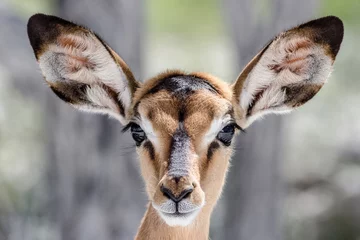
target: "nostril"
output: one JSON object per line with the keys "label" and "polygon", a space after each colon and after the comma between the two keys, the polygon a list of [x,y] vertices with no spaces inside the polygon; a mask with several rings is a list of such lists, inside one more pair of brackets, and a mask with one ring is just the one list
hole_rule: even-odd
{"label": "nostril", "polygon": [[181,192],[181,193],[177,199],[179,200],[177,201],[180,201],[185,198],[189,197],[192,192],[193,192],[193,188],[189,188],[191,189],[187,189]]}
{"label": "nostril", "polygon": [[184,191],[184,195],[183,195],[182,199],[188,198],[193,191],[193,189],[189,189]]}
{"label": "nostril", "polygon": [[161,185],[160,189],[164,196],[176,202],[177,202],[177,199],[170,189],[169,189],[165,187],[163,186],[165,185]]}
{"label": "nostril", "polygon": [[193,188],[187,189],[181,192],[179,196],[177,197],[175,196],[171,190],[165,187],[163,186],[165,185],[161,185],[160,189],[164,196],[172,200],[177,203],[181,201],[183,199],[189,197],[192,192],[193,192]]}

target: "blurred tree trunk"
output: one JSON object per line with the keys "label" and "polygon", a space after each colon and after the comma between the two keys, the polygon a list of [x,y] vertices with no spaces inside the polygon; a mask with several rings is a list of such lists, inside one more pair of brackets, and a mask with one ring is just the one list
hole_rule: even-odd
{"label": "blurred tree trunk", "polygon": [[[268,240],[282,240],[281,211],[283,200],[283,189],[280,172],[282,157],[282,145],[283,140],[282,127],[283,118],[276,116],[268,116],[263,121],[254,123],[245,134],[241,134],[236,145],[237,149],[236,153],[232,159],[232,164],[227,181],[223,202],[225,211],[222,231],[218,231],[213,234],[215,239]],[[315,14],[317,0],[306,0],[302,1],[290,0],[255,1],[251,0],[223,0],[224,15],[229,27],[230,32],[236,47],[238,62],[238,73],[266,43],[279,32],[300,23],[311,19]]]}
{"label": "blurred tree trunk", "polygon": [[[62,102],[53,94],[48,91],[47,102],[47,129],[49,160],[48,176],[51,195],[51,205],[53,219],[61,232],[61,239],[72,240],[91,240],[130,239],[134,237],[143,214],[145,210],[146,198],[138,169],[138,163],[134,156],[135,152],[135,147],[128,134],[122,134],[120,123],[105,116],[87,114],[78,112]],[[89,27],[100,35],[128,64],[138,79],[141,74],[141,46],[143,30],[143,23],[144,3],[140,0],[76,0],[59,0],[59,16]]]}

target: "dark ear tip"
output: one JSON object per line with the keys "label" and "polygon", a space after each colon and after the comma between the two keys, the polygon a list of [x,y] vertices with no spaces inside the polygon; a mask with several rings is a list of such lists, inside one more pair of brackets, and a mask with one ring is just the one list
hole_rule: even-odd
{"label": "dark ear tip", "polygon": [[67,21],[57,17],[49,15],[39,13],[30,17],[27,26],[27,31],[31,46],[34,50],[36,57],[41,51],[41,45],[52,42],[59,34],[59,29],[58,24],[64,26],[68,26],[72,24]]}
{"label": "dark ear tip", "polygon": [[327,16],[322,18],[316,19],[307,23],[300,25],[299,28],[304,28],[308,27],[313,29],[314,37],[316,42],[328,44],[332,54],[334,58],[335,58],[340,48],[343,39],[344,33],[344,26],[342,21],[338,17],[334,16]]}
{"label": "dark ear tip", "polygon": [[43,20],[46,15],[38,13],[30,17],[27,24],[27,31],[31,46],[32,46],[34,50],[39,48],[39,35],[37,29],[39,27],[40,23],[44,21],[45,20]]}
{"label": "dark ear tip", "polygon": [[52,16],[47,15],[39,13],[30,17],[28,21],[27,28],[28,35],[31,39],[32,36],[40,35],[40,31],[38,30],[43,30],[47,27],[45,26],[51,22],[51,20]]}
{"label": "dark ear tip", "polygon": [[37,53],[40,49],[43,42],[44,34],[47,30],[47,29],[46,25],[50,22],[49,20],[49,16],[42,14],[38,13],[30,17],[28,21],[27,27],[27,31],[31,46],[34,50],[36,56],[38,54]]}
{"label": "dark ear tip", "polygon": [[334,57],[335,58],[340,48],[343,39],[344,33],[344,26],[342,20],[335,16],[327,16],[329,17],[325,17],[326,21],[330,28],[329,33],[323,35],[329,39],[327,41],[325,40],[330,46],[331,49]]}
{"label": "dark ear tip", "polygon": [[28,31],[35,28],[44,27],[48,27],[55,23],[68,24],[69,22],[61,18],[55,16],[43,14],[42,13],[38,13],[31,16],[28,21],[27,27]]}
{"label": "dark ear tip", "polygon": [[48,17],[49,16],[41,13],[38,13],[33,15],[29,18],[27,26],[30,28],[36,26],[38,23],[46,21]]}
{"label": "dark ear tip", "polygon": [[341,35],[341,42],[344,34],[344,25],[341,19],[335,16],[326,16],[328,17],[324,17],[325,21],[329,24],[328,25],[334,26],[333,27],[337,32],[340,37]]}
{"label": "dark ear tip", "polygon": [[298,27],[302,28],[305,27],[320,28],[324,28],[324,27],[336,29],[338,31],[342,33],[344,32],[344,28],[343,23],[341,19],[335,16],[328,16],[320,18],[308,22],[303,24]]}

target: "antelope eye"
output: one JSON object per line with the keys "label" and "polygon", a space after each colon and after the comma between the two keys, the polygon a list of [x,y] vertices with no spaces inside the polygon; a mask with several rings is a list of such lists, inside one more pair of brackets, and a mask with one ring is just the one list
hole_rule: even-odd
{"label": "antelope eye", "polygon": [[226,126],[218,133],[217,138],[220,141],[226,146],[230,146],[231,142],[235,132],[235,124],[231,123]]}
{"label": "antelope eye", "polygon": [[136,146],[140,146],[142,142],[146,139],[146,135],[144,131],[142,129],[138,124],[133,123],[130,128],[132,136],[136,143]]}

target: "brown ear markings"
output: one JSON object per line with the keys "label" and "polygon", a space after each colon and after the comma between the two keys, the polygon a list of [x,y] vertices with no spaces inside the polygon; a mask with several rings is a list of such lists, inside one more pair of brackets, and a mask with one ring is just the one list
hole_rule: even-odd
{"label": "brown ear markings", "polygon": [[98,35],[87,28],[55,16],[47,15],[38,13],[32,16],[28,21],[27,30],[30,42],[35,54],[37,61],[49,44],[60,42],[58,43],[66,47],[70,47],[76,45],[77,43],[67,38],[61,38],[61,35],[69,34],[78,32],[84,34],[90,34],[96,37],[101,43],[109,53],[114,60],[121,68],[128,79],[129,85],[131,92],[135,92],[136,89],[139,88],[140,84],[135,78],[127,65],[120,56],[106,44],[106,42],[98,36]]}
{"label": "brown ear markings", "polygon": [[88,91],[97,86],[92,86],[88,84],[82,83],[77,82],[72,80],[67,80],[64,82],[49,83],[50,89],[62,100],[74,106],[87,106],[92,108],[96,110],[113,110],[121,114],[121,115],[125,115],[125,111],[122,102],[117,100],[117,93],[107,86],[103,84],[101,87],[106,92],[103,92],[117,104],[112,107],[116,107],[116,109],[112,109],[109,107],[102,105],[98,105],[91,101],[88,97]]}
{"label": "brown ear markings", "polygon": [[316,93],[321,89],[322,85],[310,84],[297,83],[293,83],[283,87],[282,88],[281,90],[285,92],[285,95],[284,104],[292,108],[295,108],[301,106],[315,96]]}
{"label": "brown ear markings", "polygon": [[316,19],[300,25],[292,31],[298,32],[307,36],[314,42],[320,44],[327,45],[329,48],[329,54],[334,60],[340,48],[344,33],[344,28],[343,23],[338,17],[334,16],[329,16],[317,19]]}
{"label": "brown ear markings", "polygon": [[88,84],[78,83],[74,81],[68,80],[66,84],[59,83],[54,86],[50,85],[51,90],[62,100],[70,104],[89,104],[91,103],[86,96],[86,89],[90,86],[86,85]]}
{"label": "brown ear markings", "polygon": [[140,83],[136,81],[132,73],[126,64],[98,35],[87,28],[57,17],[41,14],[35,14],[28,21],[27,29],[30,43],[33,48],[38,63],[47,83],[54,93],[61,99],[79,109],[91,112],[109,114],[126,124],[130,116],[130,108],[134,93],[140,87]]}
{"label": "brown ear markings", "polygon": [[[317,19],[316,19],[300,25],[290,30],[279,35],[272,40],[250,61],[243,70],[240,74],[237,80],[234,85],[234,95],[239,96],[241,91],[243,82],[244,82],[248,75],[261,58],[263,54],[271,44],[274,41],[278,38],[287,36],[295,34],[304,36],[309,38],[315,43],[324,45],[328,46],[329,54],[332,58],[334,60],[340,48],[342,41],[344,33],[344,27],[342,21],[338,17],[334,16],[329,16]],[[305,47],[304,46],[298,45],[297,48]],[[273,70],[277,70],[275,65]],[[309,44],[305,42],[304,44]]]}
{"label": "brown ear markings", "polygon": [[69,31],[69,32],[78,30],[82,31],[81,27],[77,25],[63,19],[54,16],[42,14],[34,14],[29,20],[27,26],[27,30],[30,42],[35,54],[36,58],[38,59],[48,44],[54,43],[61,33],[65,31]]}
{"label": "brown ear markings", "polygon": [[344,33],[344,27],[342,21],[338,18],[333,16],[329,16],[307,22],[289,30],[279,34],[257,54],[243,70],[232,87],[233,91],[233,103],[235,107],[235,112],[238,124],[245,128],[262,115],[270,113],[286,113],[310,100],[320,89],[324,84],[331,73],[333,64],[340,47]]}

